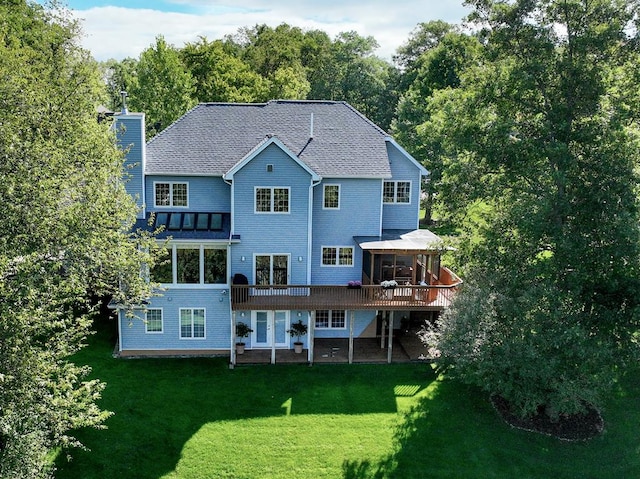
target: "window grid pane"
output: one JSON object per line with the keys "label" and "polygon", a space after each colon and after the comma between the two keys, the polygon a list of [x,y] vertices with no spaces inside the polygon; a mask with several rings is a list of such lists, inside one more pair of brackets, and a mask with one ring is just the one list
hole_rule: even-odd
{"label": "window grid pane", "polygon": [[318,310],[316,312],[315,327],[318,328],[328,328],[329,326],[329,311],[327,310]]}
{"label": "window grid pane", "polygon": [[395,200],[395,183],[393,182],[384,182],[383,195],[383,202],[386,203],[393,203]]}
{"label": "window grid pane", "polygon": [[324,208],[331,209],[335,209],[339,207],[339,185],[325,185],[324,190]]}
{"label": "window grid pane", "polygon": [[189,338],[193,337],[192,328],[192,311],[185,309],[180,311],[180,338]]}
{"label": "window grid pane", "polygon": [[205,314],[204,309],[193,309],[193,337],[198,338],[205,338]]}
{"label": "window grid pane", "polygon": [[170,206],[170,187],[169,183],[155,183],[155,204],[158,206]]}
{"label": "window grid pane", "polygon": [[397,200],[396,198],[397,203],[410,203],[410,182],[401,181],[397,183]]}
{"label": "window grid pane", "polygon": [[271,190],[267,188],[257,188],[256,191],[256,212],[271,212]]}
{"label": "window grid pane", "polygon": [[349,247],[344,247],[346,248],[340,248],[339,251],[339,264],[342,265],[352,265],[353,263],[353,248]]}
{"label": "window grid pane", "polygon": [[332,310],[331,313],[331,327],[334,328],[345,328],[345,311],[343,310]]}
{"label": "window grid pane", "polygon": [[162,309],[149,309],[146,313],[146,332],[162,332]]}
{"label": "window grid pane", "polygon": [[322,251],[322,264],[325,265],[334,265],[336,264],[336,260],[337,254],[336,248],[323,248]]}
{"label": "window grid pane", "polygon": [[173,196],[172,198],[173,202],[173,206],[187,206],[187,183],[175,183],[171,186],[173,186]]}
{"label": "window grid pane", "polygon": [[286,188],[274,188],[274,212],[289,212],[289,190]]}

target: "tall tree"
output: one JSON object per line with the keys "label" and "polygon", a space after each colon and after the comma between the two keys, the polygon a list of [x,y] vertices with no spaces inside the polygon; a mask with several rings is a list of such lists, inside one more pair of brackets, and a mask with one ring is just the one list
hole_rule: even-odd
{"label": "tall tree", "polygon": [[145,112],[147,120],[147,138],[152,137],[170,124],[195,105],[193,78],[184,65],[176,48],[166,42],[162,36],[158,36],[154,44],[142,52],[137,67],[137,81],[129,93],[131,108]]}
{"label": "tall tree", "polygon": [[613,0],[519,0],[515,1],[475,0],[473,18],[483,30],[484,56],[462,76],[460,88],[439,91],[430,105],[432,113],[422,132],[441,144],[445,165],[442,196],[452,216],[463,219],[473,205],[478,211],[475,234],[462,244],[468,261],[467,282],[451,311],[442,318],[440,348],[455,365],[453,373],[507,399],[522,416],[545,410],[551,417],[583,410],[586,404],[600,405],[617,371],[636,353],[635,338],[638,326],[640,244],[636,170],[639,160],[638,125],[624,100],[639,85],[617,74],[635,58],[633,20],[637,18],[636,3]]}
{"label": "tall tree", "polygon": [[432,22],[428,24],[421,24],[418,38],[410,38],[405,47],[398,50],[405,53],[395,58],[401,58],[404,68],[399,82],[402,92],[396,107],[396,115],[392,124],[393,133],[401,144],[414,156],[424,162],[424,166],[430,171],[429,181],[424,189],[425,197],[424,206],[425,212],[425,221],[428,225],[432,220],[432,208],[439,191],[442,168],[442,162],[438,142],[429,142],[427,137],[419,133],[420,126],[430,118],[429,102],[433,94],[439,90],[457,88],[460,84],[460,76],[475,60],[480,54],[481,46],[479,40],[474,36],[456,32],[454,26],[441,22]]}
{"label": "tall tree", "polygon": [[237,56],[229,52],[221,40],[209,41],[205,38],[200,38],[197,42],[188,44],[180,51],[180,55],[186,67],[194,80],[195,86],[195,96],[199,102],[252,102],[265,101],[269,99],[269,82],[253,70]]}
{"label": "tall tree", "polygon": [[141,265],[151,259],[143,246],[149,242],[129,232],[136,214],[134,201],[124,192],[122,154],[116,147],[114,138],[106,125],[96,122],[96,106],[103,92],[97,64],[78,45],[78,28],[66,12],[22,0],[0,1],[0,196],[3,200],[3,232],[0,236],[0,478],[43,478],[52,474],[47,455],[56,447],[78,445],[70,433],[79,427],[99,427],[107,415],[95,403],[103,386],[97,380],[86,381],[88,369],[70,362],[68,357],[80,348],[91,329],[89,296],[113,293],[122,304],[135,304],[149,295],[149,286],[140,275]]}

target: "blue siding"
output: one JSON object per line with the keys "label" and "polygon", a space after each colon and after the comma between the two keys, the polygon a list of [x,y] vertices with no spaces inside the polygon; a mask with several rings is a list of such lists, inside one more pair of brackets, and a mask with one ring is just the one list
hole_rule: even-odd
{"label": "blue siding", "polygon": [[[306,284],[307,272],[308,233],[309,189],[311,182],[310,174],[274,144],[270,145],[234,175],[233,184],[234,203],[233,220],[233,233],[241,235],[241,243],[232,245],[232,274],[243,273],[252,284],[254,280],[253,259],[255,254],[290,254],[290,284]],[[290,187],[290,212],[285,214],[273,213],[255,213],[255,186],[262,187]],[[267,165],[273,165],[273,171],[267,173]],[[245,261],[240,261],[244,255]]]}
{"label": "blue siding", "polygon": [[116,133],[116,137],[118,144],[125,152],[125,160],[124,164],[125,170],[126,191],[135,199],[139,208],[138,218],[144,218],[143,203],[145,200],[143,194],[144,190],[143,186],[144,182],[143,174],[144,166],[145,130],[143,114],[137,113],[135,114],[119,115],[115,116],[115,121],[114,126]]}
{"label": "blue siding", "polygon": [[[370,323],[376,319],[376,310],[357,310],[355,314],[354,330],[353,335],[355,339],[360,336]],[[351,319],[351,311],[346,311],[346,329],[315,329],[314,334],[316,338],[342,338],[349,337],[349,322]]]}
{"label": "blue siding", "polygon": [[[322,183],[314,188],[312,267],[312,284],[345,284],[351,280],[360,280],[362,269],[362,252],[353,239],[354,236],[376,236],[380,234],[380,223],[382,203],[382,182],[378,179],[338,179],[324,178]],[[322,246],[354,246],[354,263],[353,267],[333,266],[322,266]],[[323,192],[325,184],[340,184],[340,210],[323,209]]]}
{"label": "blue siding", "polygon": [[[179,176],[164,176],[154,175],[146,177],[146,187],[147,207],[148,211],[174,210],[202,212],[231,212],[230,197],[230,185],[224,182],[221,177],[201,177]],[[155,208],[154,187],[154,182],[184,182],[188,183],[188,208],[161,207]]]}
{"label": "blue siding", "polygon": [[392,144],[387,142],[387,146],[393,178],[389,181],[411,181],[411,200],[410,204],[385,204],[383,207],[383,229],[418,229],[419,223],[421,176],[419,168]]}
{"label": "blue siding", "polygon": [[[120,322],[122,342],[121,350],[182,350],[229,349],[231,336],[229,295],[227,289],[176,289],[165,291],[163,296],[154,298],[148,308],[163,308],[163,333],[146,333],[144,321],[137,319],[130,321],[121,313]],[[180,308],[205,308],[205,339],[180,339]],[[138,312],[139,318],[144,318],[144,312]]]}

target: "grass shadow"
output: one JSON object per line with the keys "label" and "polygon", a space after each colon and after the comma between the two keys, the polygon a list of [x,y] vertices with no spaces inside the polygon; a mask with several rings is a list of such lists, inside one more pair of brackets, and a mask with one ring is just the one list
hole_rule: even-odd
{"label": "grass shadow", "polygon": [[607,426],[603,435],[586,442],[569,442],[533,433],[513,429],[501,420],[490,404],[486,395],[477,389],[449,380],[440,380],[430,396],[423,397],[417,406],[408,411],[396,432],[395,452],[377,464],[352,462],[343,465],[343,479],[371,479],[394,478],[402,479],[479,477],[486,478],[514,478],[599,479],[640,477],[640,439],[637,434],[637,428],[640,423],[640,372],[636,371],[627,375],[616,397],[612,398],[605,414]]}

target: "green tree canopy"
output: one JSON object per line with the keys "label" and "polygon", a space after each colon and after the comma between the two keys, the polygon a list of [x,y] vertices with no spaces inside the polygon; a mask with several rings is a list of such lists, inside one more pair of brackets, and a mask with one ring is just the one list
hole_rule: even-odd
{"label": "green tree canopy", "polygon": [[192,76],[186,69],[176,48],[166,42],[162,36],[158,36],[154,44],[141,53],[137,68],[137,82],[133,82],[132,88],[129,92],[131,108],[135,110],[145,112],[147,121],[147,139],[168,126],[196,104],[194,97],[195,86]]}
{"label": "green tree canopy", "polygon": [[551,416],[583,410],[585,402],[600,405],[618,369],[638,351],[634,339],[638,326],[639,221],[638,212],[638,125],[624,100],[639,85],[617,74],[638,58],[633,51],[635,4],[613,0],[476,1],[473,18],[483,30],[483,56],[463,73],[459,88],[438,91],[430,103],[430,118],[421,129],[427,141],[439,143],[444,164],[442,201],[451,216],[462,222],[475,207],[475,229],[460,248],[467,266],[467,283],[451,311],[443,317],[441,347],[461,377],[509,400],[523,416],[545,409]]}
{"label": "green tree canopy", "polygon": [[152,262],[144,247],[154,245],[131,231],[137,206],[123,188],[123,158],[107,125],[96,122],[96,107],[104,92],[97,64],[78,45],[78,28],[64,10],[47,10],[36,4],[18,0],[0,2],[0,194],[3,199],[3,232],[0,236],[0,478],[47,478],[51,472],[47,456],[55,447],[78,445],[71,432],[80,427],[98,427],[108,415],[94,404],[103,387],[97,380],[86,381],[87,368],[69,362],[69,356],[79,349],[90,330],[91,295],[111,295],[123,305],[137,304],[150,294],[148,283],[140,276],[141,264]]}

